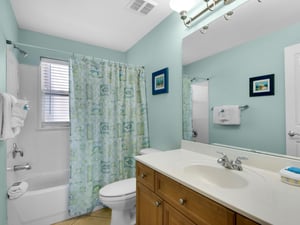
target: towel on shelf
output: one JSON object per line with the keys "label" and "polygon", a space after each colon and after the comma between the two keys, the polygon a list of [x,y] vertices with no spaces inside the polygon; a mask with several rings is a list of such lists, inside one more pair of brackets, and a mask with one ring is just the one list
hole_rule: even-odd
{"label": "towel on shelf", "polygon": [[238,105],[223,105],[221,106],[215,106],[213,109],[213,122],[214,124],[227,125],[240,125],[240,109]]}
{"label": "towel on shelf", "polygon": [[1,93],[0,96],[0,109],[1,113],[0,122],[0,140],[6,140],[14,137],[19,134],[21,129],[24,125],[24,121],[27,115],[27,111],[24,107],[28,104],[28,101],[18,99],[11,95],[6,93]]}

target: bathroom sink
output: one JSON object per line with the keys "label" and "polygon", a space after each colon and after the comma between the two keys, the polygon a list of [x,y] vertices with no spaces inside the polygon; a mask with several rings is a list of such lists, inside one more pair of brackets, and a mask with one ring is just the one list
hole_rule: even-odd
{"label": "bathroom sink", "polygon": [[218,186],[222,188],[234,189],[241,188],[242,188],[248,185],[248,181],[245,178],[238,174],[239,173],[243,173],[243,171],[235,171],[220,167],[208,165],[197,164],[195,165],[184,166],[184,175],[190,178],[191,179],[196,179],[201,181],[202,182]]}

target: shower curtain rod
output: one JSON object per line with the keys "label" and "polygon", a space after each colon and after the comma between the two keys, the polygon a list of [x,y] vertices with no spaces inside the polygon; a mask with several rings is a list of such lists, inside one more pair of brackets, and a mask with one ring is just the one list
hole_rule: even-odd
{"label": "shower curtain rod", "polygon": [[26,44],[18,42],[13,42],[9,40],[6,40],[6,44],[11,45],[17,45],[27,47],[38,48],[44,50],[56,52],[66,54],[77,54],[73,52],[59,50],[55,49],[52,49],[40,46],[28,44]]}
{"label": "shower curtain rod", "polygon": [[[67,51],[60,50],[48,48],[40,46],[28,44],[26,44],[18,42],[13,42],[9,40],[6,40],[6,44],[11,45],[17,45],[27,47],[38,48],[44,50],[51,51],[59,53],[67,54],[68,55],[72,55],[76,54],[84,56],[86,56],[81,53],[78,53]],[[145,69],[145,66],[139,65],[135,65],[122,62],[117,62],[112,60],[100,58],[96,56],[90,56],[92,57],[108,61],[110,61],[118,63],[125,64],[131,66],[139,66]]]}

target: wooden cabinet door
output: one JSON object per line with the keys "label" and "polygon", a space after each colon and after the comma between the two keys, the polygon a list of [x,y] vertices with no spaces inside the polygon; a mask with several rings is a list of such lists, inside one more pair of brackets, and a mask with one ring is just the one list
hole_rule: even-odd
{"label": "wooden cabinet door", "polygon": [[197,225],[191,221],[175,209],[166,203],[164,205],[164,225]]}
{"label": "wooden cabinet door", "polygon": [[162,225],[163,219],[163,201],[155,194],[142,184],[138,182],[137,181],[136,200],[136,208],[137,212],[136,217],[136,225]]}
{"label": "wooden cabinet door", "polygon": [[239,214],[236,214],[236,225],[261,225],[257,223]]}

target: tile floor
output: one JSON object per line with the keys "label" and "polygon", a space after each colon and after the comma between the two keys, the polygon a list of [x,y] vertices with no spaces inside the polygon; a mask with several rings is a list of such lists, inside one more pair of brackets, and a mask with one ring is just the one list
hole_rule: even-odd
{"label": "tile floor", "polygon": [[111,210],[108,208],[104,208],[102,209],[101,209],[91,213],[91,214],[78,217],[74,218],[68,220],[53,224],[54,225],[110,225],[111,217]]}

